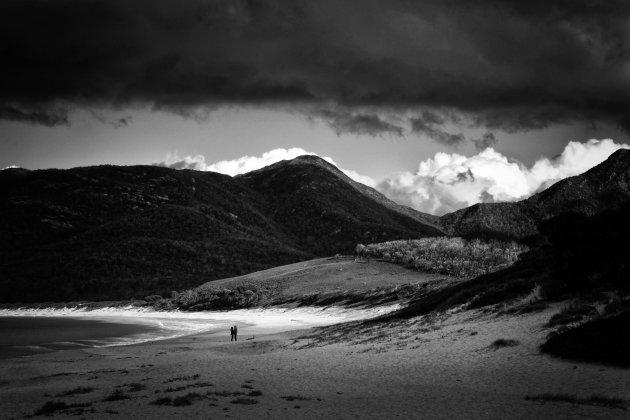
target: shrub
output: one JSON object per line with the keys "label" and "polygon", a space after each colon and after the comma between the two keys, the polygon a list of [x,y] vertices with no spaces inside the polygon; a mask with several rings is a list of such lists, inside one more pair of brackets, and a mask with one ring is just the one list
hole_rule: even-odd
{"label": "shrub", "polygon": [[560,312],[552,316],[552,317],[547,324],[548,327],[552,327],[560,325],[565,325],[577,322],[582,321],[585,316],[596,315],[597,311],[593,306],[583,302],[574,302]]}
{"label": "shrub", "polygon": [[462,238],[432,237],[415,240],[403,240],[372,244],[366,246],[358,245],[355,250],[359,256],[381,258],[387,261],[403,265],[417,270],[460,277],[474,277],[496,271],[512,265],[518,258],[519,254],[527,250],[526,246],[515,243],[495,240],[487,241],[482,241],[478,239],[466,240]]}
{"label": "shrub", "polygon": [[302,396],[300,395],[290,395],[286,396],[279,397],[288,401],[296,401],[294,400],[303,401],[309,400],[312,398]]}
{"label": "shrub", "polygon": [[160,397],[150,403],[153,405],[172,405],[172,398],[170,397]]}
{"label": "shrub", "polygon": [[148,303],[153,304],[163,299],[162,296],[158,295],[150,295],[148,296],[147,296],[143,299]]}
{"label": "shrub", "polygon": [[39,409],[35,413],[35,415],[49,415],[55,412],[60,410],[64,410],[72,407],[63,401],[57,400],[55,401],[48,401]]}
{"label": "shrub", "polygon": [[252,398],[240,397],[241,398],[237,398],[231,401],[232,404],[243,404],[247,405],[258,404],[258,400]]}
{"label": "shrub", "polygon": [[492,348],[497,349],[507,347],[511,347],[518,346],[520,343],[518,341],[509,339],[497,339],[489,346]]}
{"label": "shrub", "polygon": [[146,387],[144,384],[138,383],[130,383],[123,386],[127,387],[130,392],[136,392],[141,391],[146,389]]}
{"label": "shrub", "polygon": [[175,406],[182,406],[191,405],[192,403],[192,399],[188,396],[178,396],[173,399],[172,405]]}
{"label": "shrub", "polygon": [[70,396],[74,395],[90,393],[95,389],[91,387],[83,387],[79,386],[71,390],[65,391],[61,393],[57,394],[57,396]]}
{"label": "shrub", "polygon": [[617,366],[630,367],[630,330],[628,326],[630,322],[630,310],[618,315],[592,320],[559,333],[550,334],[548,339],[541,347],[541,351],[557,356],[579,361],[608,364]]}
{"label": "shrub", "polygon": [[131,396],[128,395],[123,392],[119,389],[117,389],[114,391],[109,395],[104,398],[103,401],[107,401],[107,402],[131,399]]}

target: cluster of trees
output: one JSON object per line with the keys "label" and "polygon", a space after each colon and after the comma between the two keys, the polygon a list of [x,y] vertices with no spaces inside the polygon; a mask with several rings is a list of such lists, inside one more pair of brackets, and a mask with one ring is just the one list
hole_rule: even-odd
{"label": "cluster of trees", "polygon": [[200,311],[201,310],[223,310],[249,308],[259,306],[265,303],[271,298],[277,294],[278,288],[276,284],[264,282],[244,282],[228,287],[217,287],[210,285],[206,285],[193,289],[185,290],[181,292],[173,292],[170,299],[165,299],[153,305],[158,308],[162,305],[167,305],[166,309],[176,308],[182,310]]}
{"label": "cluster of trees", "polygon": [[473,277],[496,271],[507,267],[516,262],[520,253],[528,250],[527,246],[516,243],[496,240],[484,241],[478,239],[468,240],[457,237],[431,237],[415,240],[402,240],[371,244],[366,246],[361,244],[357,245],[356,250],[357,255],[370,258],[378,258],[418,270],[423,271],[460,277]]}

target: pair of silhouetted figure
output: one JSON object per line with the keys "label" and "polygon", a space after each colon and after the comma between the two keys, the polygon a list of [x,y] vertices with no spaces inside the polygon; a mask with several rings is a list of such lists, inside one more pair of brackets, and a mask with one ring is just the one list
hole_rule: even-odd
{"label": "pair of silhouetted figure", "polygon": [[236,325],[235,325],[230,328],[231,337],[231,341],[237,341],[237,336],[238,330]]}

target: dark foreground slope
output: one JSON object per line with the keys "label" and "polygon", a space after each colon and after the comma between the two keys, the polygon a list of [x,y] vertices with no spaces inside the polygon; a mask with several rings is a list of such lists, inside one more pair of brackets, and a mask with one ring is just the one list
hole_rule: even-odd
{"label": "dark foreground slope", "polygon": [[491,237],[503,239],[524,239],[538,234],[537,226],[543,221],[567,212],[573,212],[590,216],[606,210],[617,210],[630,201],[630,150],[622,150],[615,152],[604,162],[581,175],[568,178],[558,182],[549,188],[523,201],[511,203],[482,203],[442,216],[440,222],[445,231],[455,236],[474,237]]}
{"label": "dark foreground slope", "polygon": [[283,164],[249,177],[231,177],[214,173],[145,166],[125,167],[107,166],[54,170],[29,171],[20,169],[0,171],[0,298],[1,302],[85,299],[93,300],[138,297],[192,287],[210,280],[238,275],[315,257],[350,251],[359,242],[374,239],[416,238],[439,233],[437,229],[382,205],[343,180],[336,168],[323,169],[318,161],[299,159],[292,164]]}

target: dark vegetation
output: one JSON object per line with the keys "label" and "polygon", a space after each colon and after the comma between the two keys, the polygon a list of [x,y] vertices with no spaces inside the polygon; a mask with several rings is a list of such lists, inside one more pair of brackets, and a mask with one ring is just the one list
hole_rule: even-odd
{"label": "dark vegetation", "polygon": [[257,397],[262,395],[262,392],[256,390],[252,390],[247,395],[239,391],[209,391],[204,394],[202,394],[195,392],[190,392],[184,395],[172,397],[167,396],[159,397],[154,400],[150,403],[151,405],[168,406],[175,406],[173,407],[193,405],[192,404],[197,401],[206,400],[216,401],[218,397],[237,397],[229,402],[233,404],[257,404],[258,400],[249,397]]}
{"label": "dark vegetation", "polygon": [[170,305],[170,307],[193,311],[238,309],[262,306],[327,306],[331,305],[358,306],[376,306],[410,298],[417,295],[427,284],[412,284],[377,288],[364,292],[339,290],[293,296],[280,296],[278,289],[278,285],[271,282],[249,282],[233,288],[213,287],[211,282],[210,285],[177,293],[172,299],[164,301],[164,305]]}
{"label": "dark vegetation", "polygon": [[224,391],[211,391],[207,393],[207,395],[212,396],[226,397],[231,396],[240,396],[245,395],[243,392],[239,391],[228,391],[222,390]]}
{"label": "dark vegetation", "polygon": [[404,240],[372,244],[365,246],[360,244],[356,248],[356,253],[360,256],[371,258],[378,258],[421,271],[448,275],[462,278],[474,277],[496,271],[512,265],[517,259],[519,254],[527,250],[527,246],[519,244],[513,241],[509,242],[495,240],[483,241],[478,239],[468,240],[457,237],[433,237],[414,240]]}
{"label": "dark vegetation", "polygon": [[198,374],[193,374],[195,375],[184,376],[180,376],[167,379],[163,382],[164,384],[169,383],[180,381],[196,380],[201,376]]}
{"label": "dark vegetation", "polygon": [[197,382],[195,383],[191,383],[175,387],[168,387],[162,392],[168,393],[172,392],[176,392],[184,390],[191,388],[202,388],[209,387],[213,386],[213,384],[208,382]]}
{"label": "dark vegetation", "polygon": [[509,339],[496,339],[490,346],[491,349],[497,350],[501,348],[518,346],[520,344],[518,341]]}
{"label": "dark vegetation", "polygon": [[69,412],[69,410],[76,409],[79,414],[83,413],[85,407],[89,407],[89,404],[69,404],[61,400],[56,400],[52,401],[48,401],[33,414],[37,416],[43,415],[48,416],[52,415],[58,412]]}
{"label": "dark vegetation", "polygon": [[230,401],[233,404],[240,404],[247,405],[258,404],[258,400],[251,398],[244,397],[240,397]]}
{"label": "dark vegetation", "polygon": [[158,397],[153,401],[149,404],[156,405],[160,405],[158,406],[167,405],[172,405],[172,398],[170,397]]}
{"label": "dark vegetation", "polygon": [[53,401],[48,401],[40,408],[35,412],[35,415],[46,415],[54,413],[54,412],[66,409],[70,407],[68,404],[63,401],[59,400]]}
{"label": "dark vegetation", "polygon": [[549,338],[541,347],[542,351],[553,355],[578,361],[609,364],[617,366],[630,367],[630,321],[630,308],[628,310],[619,314],[596,319],[559,333],[552,333]]}
{"label": "dark vegetation", "polygon": [[574,395],[562,394],[542,394],[538,395],[527,395],[524,400],[536,401],[565,402],[573,404],[591,405],[596,406],[620,409],[627,410],[629,405],[627,400],[620,398],[597,395],[593,395],[585,398]]}
{"label": "dark vegetation", "polygon": [[[510,267],[436,290],[421,291],[407,307],[384,317],[386,319],[400,317],[407,318],[464,304],[471,309],[504,303],[513,299],[522,298],[538,288],[539,299],[554,300],[582,297],[587,301],[596,298],[606,291],[617,291],[623,295],[630,294],[630,204],[616,210],[609,210],[590,217],[572,213],[566,213],[542,223],[540,227],[541,237],[537,246],[520,256],[519,260]],[[561,318],[584,316],[585,311],[591,313],[592,309],[579,308],[557,318],[554,322],[562,322]],[[535,299],[530,304],[540,304]]]}
{"label": "dark vegetation", "polygon": [[125,384],[120,387],[125,388],[130,392],[138,392],[146,389],[146,385],[139,383],[136,382],[134,383]]}
{"label": "dark vegetation", "polygon": [[359,187],[333,166],[316,157],[302,157],[234,178],[214,173],[146,166],[124,167],[107,166],[54,170],[27,171],[19,168],[0,171],[0,273],[0,302],[70,301],[139,298],[152,295],[169,296],[172,291],[190,288],[214,279],[230,277],[311,258],[352,252],[356,243],[423,237],[442,233],[433,223],[435,218],[399,206],[365,186]]}
{"label": "dark vegetation", "polygon": [[594,306],[586,302],[579,301],[571,304],[560,312],[554,315],[547,324],[548,327],[555,327],[561,325],[566,325],[582,321],[586,317],[587,317],[599,314]]}
{"label": "dark vegetation", "polygon": [[116,401],[125,400],[131,399],[131,396],[127,394],[120,389],[116,389],[111,393],[103,399],[103,401],[108,402]]}
{"label": "dark vegetation", "polygon": [[150,403],[153,405],[168,406],[174,406],[178,407],[191,405],[195,401],[204,399],[205,397],[198,393],[192,392],[187,394],[179,396],[173,397],[159,397]]}
{"label": "dark vegetation", "polygon": [[84,394],[91,393],[95,389],[91,387],[84,387],[80,386],[73,389],[66,391],[57,394],[58,397],[65,396],[70,396]]}
{"label": "dark vegetation", "polygon": [[181,396],[174,397],[172,401],[172,405],[175,406],[185,406],[190,405],[196,400],[202,399],[204,398],[201,394],[197,393],[188,393],[188,394]]}
{"label": "dark vegetation", "polygon": [[288,395],[279,397],[288,401],[304,401],[311,400],[311,398],[302,396],[300,395]]}

